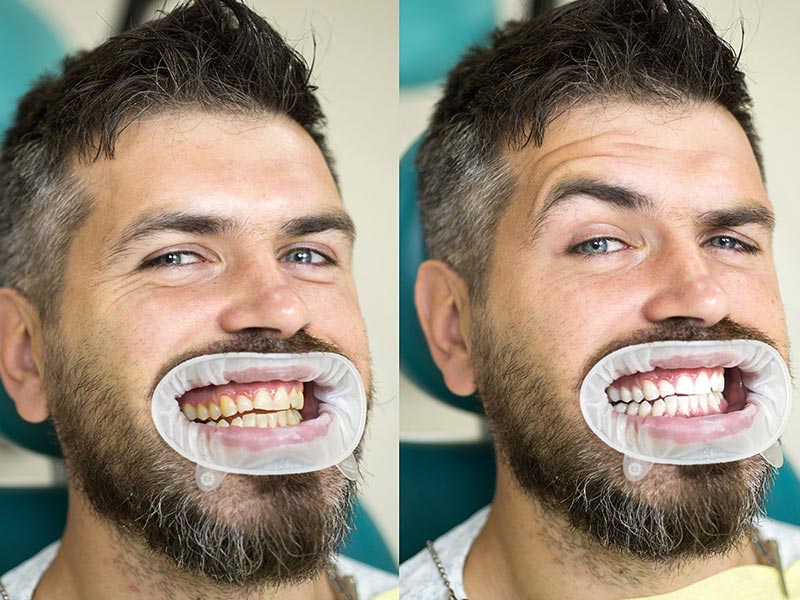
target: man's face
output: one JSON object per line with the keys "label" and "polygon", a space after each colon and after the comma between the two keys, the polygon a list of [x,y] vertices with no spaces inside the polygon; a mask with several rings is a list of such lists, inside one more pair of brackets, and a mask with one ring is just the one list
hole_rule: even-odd
{"label": "man's face", "polygon": [[578,398],[581,382],[595,361],[613,350],[634,343],[668,340],[755,338],[772,343],[788,359],[786,328],[772,256],[771,208],[747,137],[730,113],[714,106],[656,107],[622,102],[605,105],[586,105],[571,109],[548,128],[543,145],[508,154],[508,161],[517,183],[514,197],[499,223],[485,300],[472,314],[472,364],[501,455],[523,489],[605,545],[643,557],[660,558],[717,551],[739,539],[753,517],[768,471],[761,458],[703,468],[657,465],[642,482],[627,482],[622,473],[622,456],[595,437],[582,418]]}
{"label": "man's face", "polygon": [[338,351],[353,361],[369,389],[368,345],[351,272],[352,230],[328,168],[314,141],[295,123],[278,115],[249,120],[191,112],[182,116],[159,115],[136,122],[119,137],[114,160],[102,159],[77,169],[78,179],[95,203],[92,214],[71,242],[65,271],[62,310],[56,331],[46,332],[46,377],[54,419],[74,481],[101,515],[143,536],[154,549],[164,552],[182,568],[234,583],[279,582],[309,577],[323,565],[345,531],[352,484],[335,469],[289,477],[228,476],[217,489],[207,493],[197,490],[194,465],[171,450],[157,434],[150,415],[150,393],[167,369],[192,356],[223,351],[289,352]]}

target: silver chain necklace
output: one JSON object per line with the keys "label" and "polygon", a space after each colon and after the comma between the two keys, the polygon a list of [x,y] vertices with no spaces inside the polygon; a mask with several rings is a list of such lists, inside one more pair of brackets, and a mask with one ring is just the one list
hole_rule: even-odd
{"label": "silver chain necklace", "polygon": [[[459,600],[454,591],[450,583],[443,565],[440,558],[433,545],[432,541],[428,540],[426,546],[437,568],[441,578],[448,592],[448,600]],[[467,600],[466,598],[462,600]]]}

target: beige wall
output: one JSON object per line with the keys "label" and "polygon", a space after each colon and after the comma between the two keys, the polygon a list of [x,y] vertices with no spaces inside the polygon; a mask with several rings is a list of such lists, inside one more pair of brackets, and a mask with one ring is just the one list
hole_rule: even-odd
{"label": "beige wall", "polygon": [[[797,231],[800,226],[800,178],[796,175],[800,158],[797,142],[800,137],[800,118],[796,108],[800,90],[800,40],[796,33],[800,18],[800,2],[789,0],[696,0],[696,4],[703,9],[736,49],[740,45],[739,18],[744,25],[745,35],[741,64],[748,76],[748,85],[754,100],[758,127],[763,140],[769,193],[777,214],[775,245],[776,262],[788,321],[790,339],[795,342],[791,357],[794,365],[800,359],[797,348],[800,337],[800,262],[798,258]],[[468,438],[480,435],[480,418],[429,400],[406,379],[401,378],[401,436],[405,438],[433,437],[442,436]],[[401,126],[399,148],[401,153],[424,130],[431,107],[439,92],[436,85],[401,93],[399,113]],[[783,439],[787,454],[796,465],[800,465],[800,411],[794,410],[789,427]],[[500,0],[502,18],[512,18],[523,14],[525,4],[517,0]]]}
{"label": "beige wall", "polygon": [[[397,4],[393,2],[365,2],[358,0],[248,0],[248,4],[272,21],[293,45],[309,57],[314,49],[310,32],[316,33],[315,79],[329,123],[329,138],[338,166],[345,203],[358,227],[355,261],[357,284],[370,338],[377,393],[365,447],[365,469],[369,474],[363,487],[363,499],[397,558],[398,470],[397,275],[397,177],[396,173],[397,39]],[[24,0],[47,18],[71,49],[93,46],[114,32],[121,16],[123,0]],[[21,452],[13,452],[13,460],[0,459],[0,482],[37,481],[50,475],[45,462]],[[167,9],[177,4],[174,0],[166,2]],[[152,5],[161,6],[164,0],[159,0]]]}

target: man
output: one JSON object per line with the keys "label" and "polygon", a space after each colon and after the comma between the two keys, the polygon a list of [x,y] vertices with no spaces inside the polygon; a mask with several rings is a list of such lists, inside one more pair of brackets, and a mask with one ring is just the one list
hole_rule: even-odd
{"label": "man", "polygon": [[[201,488],[201,468],[178,454],[159,436],[150,413],[151,397],[168,371],[192,358],[231,353],[290,354],[325,352],[350,359],[368,391],[370,387],[368,347],[350,268],[354,229],[340,199],[322,126],[324,118],[305,63],[262,18],[235,0],[198,0],[66,61],[61,74],[41,79],[21,102],[16,120],[6,137],[2,159],[2,245],[0,305],[0,375],[21,416],[32,422],[53,419],[66,460],[70,501],[64,538],[1,579],[10,598],[372,598],[393,586],[391,576],[334,555],[347,529],[356,484],[337,467],[260,477],[230,473],[213,489]],[[236,451],[248,452],[242,438],[257,446],[322,419],[326,410],[312,382],[250,376],[202,386],[203,400],[171,407],[187,431],[219,431]],[[229,412],[224,405],[226,393],[237,402]],[[253,407],[263,395],[267,408]]]}
{"label": "man", "polygon": [[[420,211],[430,259],[418,270],[416,305],[431,353],[451,392],[481,397],[495,443],[498,473],[493,503],[401,566],[402,596],[410,598],[528,599],[693,598],[782,598],[784,583],[791,594],[800,594],[800,530],[770,521],[754,524],[774,469],[756,451],[743,460],[705,464],[655,464],[631,462],[593,433],[580,409],[581,386],[593,368],[619,349],[668,341],[692,349],[701,340],[761,342],[788,361],[787,333],[772,256],[773,211],[764,187],[761,157],[743,74],[737,68],[737,57],[696,8],[682,0],[576,0],[535,20],[509,24],[495,32],[487,46],[470,49],[450,75],[417,158]],[[622,399],[611,390],[604,417],[626,412],[627,423],[660,423],[676,450],[705,425],[738,419],[732,373],[712,357],[698,365],[686,353],[655,369],[629,369]],[[697,402],[709,370],[727,403]],[[638,397],[640,381],[648,376],[659,384]],[[696,392],[676,392],[672,382],[685,378]],[[784,569],[779,571],[769,540],[776,541]]]}

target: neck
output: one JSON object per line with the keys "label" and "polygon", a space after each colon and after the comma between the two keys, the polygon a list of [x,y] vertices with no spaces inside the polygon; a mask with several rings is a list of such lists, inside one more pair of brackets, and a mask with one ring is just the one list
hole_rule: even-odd
{"label": "neck", "polygon": [[217,585],[212,581],[192,575],[177,568],[169,558],[156,555],[146,547],[140,539],[120,531],[99,517],[88,505],[81,494],[70,488],[70,500],[66,526],[59,550],[53,562],[44,574],[33,596],[34,600],[77,600],[81,598],[113,598],[121,600],[144,597],[159,600],[219,599],[244,600],[333,600],[332,592],[326,572],[319,573],[314,579],[293,586],[235,588]]}
{"label": "neck", "polygon": [[465,592],[470,600],[480,600],[499,597],[510,597],[529,600],[545,600],[564,598],[600,600],[637,597],[661,594],[676,590],[733,567],[759,562],[748,540],[740,540],[727,553],[707,558],[673,559],[656,562],[642,560],[606,547],[571,528],[565,518],[548,510],[521,490],[503,465],[498,465],[498,478],[495,496],[487,522],[475,541],[467,557],[464,573]]}

